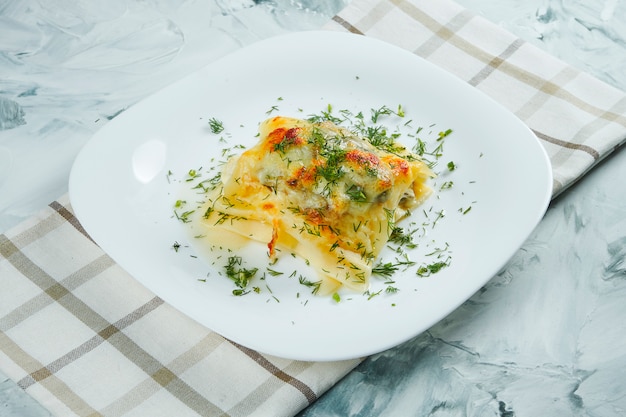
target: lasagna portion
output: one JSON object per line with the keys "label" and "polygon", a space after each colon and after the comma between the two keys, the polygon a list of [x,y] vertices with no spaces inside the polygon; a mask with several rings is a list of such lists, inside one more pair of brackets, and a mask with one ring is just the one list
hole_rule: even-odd
{"label": "lasagna portion", "polygon": [[228,161],[221,175],[222,184],[212,191],[206,204],[202,221],[211,242],[223,246],[234,235],[267,244],[269,256],[275,258],[281,254],[298,255],[318,271],[320,293],[330,293],[342,286],[357,291],[367,291],[374,262],[389,239],[398,222],[432,193],[426,183],[433,173],[421,159],[390,139],[377,143],[330,122],[313,123],[306,120],[278,116],[267,119],[259,126],[260,139],[255,146]]}

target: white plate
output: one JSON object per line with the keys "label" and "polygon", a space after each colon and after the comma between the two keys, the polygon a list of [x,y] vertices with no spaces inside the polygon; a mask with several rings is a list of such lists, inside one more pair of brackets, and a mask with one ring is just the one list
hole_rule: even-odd
{"label": "white plate", "polygon": [[[529,235],[544,214],[551,195],[551,167],[545,151],[531,131],[503,107],[460,80],[404,50],[363,36],[316,31],[290,34],[262,41],[240,50],[143,100],[104,126],[82,150],[73,167],[70,180],[70,197],[76,215],[89,234],[112,258],[149,289],[192,318],[233,341],[267,354],[303,360],[336,360],[359,357],[388,349],[421,333],[458,307],[501,269]],[[384,281],[375,279],[372,291],[384,290],[377,296],[345,295],[339,303],[327,297],[314,297],[288,273],[294,268],[303,269],[288,258],[273,268],[287,272],[282,276],[267,276],[261,292],[238,297],[232,295],[233,284],[221,274],[222,264],[212,265],[201,256],[202,248],[187,247],[191,241],[185,225],[173,218],[173,205],[182,186],[172,178],[181,178],[190,168],[209,167],[225,146],[209,128],[210,118],[221,120],[231,136],[228,143],[250,145],[256,142],[256,128],[273,105],[279,109],[274,114],[304,116],[324,110],[329,103],[336,109],[362,110],[402,104],[414,126],[425,126],[422,135],[450,128],[455,132],[447,139],[435,187],[452,180],[455,186],[432,197],[423,207],[430,217],[426,221],[423,213],[414,213],[414,222],[431,222],[410,259],[422,264],[433,261],[423,254],[449,244],[450,266],[427,278],[416,277],[415,267],[395,274],[397,293],[386,294]],[[454,172],[444,172],[448,160],[459,166]],[[443,210],[446,216],[432,226],[435,214]],[[390,250],[383,253],[384,258],[393,261],[395,254]],[[177,252],[172,247],[176,241],[183,246]]]}

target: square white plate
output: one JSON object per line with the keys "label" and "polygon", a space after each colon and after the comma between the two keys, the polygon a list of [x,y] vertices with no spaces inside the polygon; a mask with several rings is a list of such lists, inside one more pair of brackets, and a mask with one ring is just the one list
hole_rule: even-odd
{"label": "square white plate", "polygon": [[[145,99],[109,122],[87,143],[75,161],[70,178],[70,198],[76,214],[86,231],[113,259],[150,290],[192,318],[233,341],[267,354],[303,360],[338,360],[364,356],[390,348],[423,332],[464,302],[502,268],[542,218],[550,199],[552,180],[549,159],[534,134],[511,113],[474,88],[405,50],[367,37],[342,33],[313,31],[285,35],[253,44],[236,52]],[[290,272],[308,273],[297,260],[283,259],[272,268],[286,272],[255,283],[263,290],[238,297],[232,295],[233,284],[224,276],[223,265],[206,260],[185,226],[173,216],[173,205],[185,184],[179,181],[191,169],[208,170],[222,159],[221,149],[239,144],[250,146],[256,142],[257,127],[274,105],[273,114],[302,117],[328,109],[327,105],[368,115],[371,108],[403,106],[413,126],[423,126],[422,135],[432,141],[438,130],[453,129],[445,144],[444,155],[436,169],[442,172],[432,185],[437,191],[445,181],[453,181],[453,188],[438,191],[410,218],[398,226],[425,222],[417,248],[408,253],[416,265],[393,275],[395,293],[386,293],[384,279],[374,279],[371,293],[382,292],[374,297],[344,294],[339,304],[328,297],[313,296]],[[426,254],[443,248],[451,258],[450,266],[427,278],[417,277],[416,268],[432,261]],[[243,259],[264,259],[266,247],[252,245]],[[212,117],[222,122],[226,130],[220,136],[211,132],[208,122]],[[385,249],[381,259],[395,263],[396,253]],[[446,163],[453,160],[458,169],[448,173]],[[172,249],[175,243],[182,244],[178,251]]]}

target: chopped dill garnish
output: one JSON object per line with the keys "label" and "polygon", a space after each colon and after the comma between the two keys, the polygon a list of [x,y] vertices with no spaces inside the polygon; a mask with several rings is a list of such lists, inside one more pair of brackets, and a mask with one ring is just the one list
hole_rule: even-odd
{"label": "chopped dill garnish", "polygon": [[389,294],[396,293],[400,290],[396,287],[392,286],[387,286],[385,290],[385,292]]}
{"label": "chopped dill garnish", "polygon": [[312,294],[316,294],[319,290],[322,283],[322,280],[314,282],[307,280],[303,275],[299,276],[299,282],[300,284],[312,289]]}
{"label": "chopped dill garnish", "polygon": [[273,106],[267,111],[266,110],[266,115],[268,115],[276,111],[278,111],[279,107],[275,105]]}
{"label": "chopped dill garnish", "polygon": [[387,278],[391,276],[396,272],[402,267],[407,268],[415,265],[415,262],[408,260],[400,260],[396,259],[395,262],[385,262],[379,261],[372,269],[372,274],[382,276]]}
{"label": "chopped dill garnish", "polygon": [[188,174],[188,178],[185,180],[188,182],[192,181],[197,178],[201,176],[200,170],[202,169],[200,168],[198,169],[190,169],[187,174]]}
{"label": "chopped dill garnish", "polygon": [[364,293],[365,296],[367,296],[368,301],[377,296],[381,294],[382,290],[382,289],[378,291],[373,293],[369,291],[369,290]]}
{"label": "chopped dill garnish", "polygon": [[226,276],[234,282],[238,289],[232,291],[234,295],[244,295],[248,291],[244,291],[247,287],[251,279],[256,275],[258,268],[251,268],[249,269],[242,267],[242,258],[239,256],[229,256],[227,265],[225,267]]}
{"label": "chopped dill garnish", "polygon": [[411,248],[416,246],[413,240],[413,235],[417,230],[412,230],[407,232],[401,227],[394,226],[394,227],[389,238],[389,242],[396,244],[403,247]]}
{"label": "chopped dill garnish", "polygon": [[443,190],[452,188],[454,184],[453,181],[446,181],[441,185],[440,190]]}
{"label": "chopped dill garnish", "polygon": [[211,132],[215,134],[218,134],[224,131],[224,128],[223,123],[215,118],[212,118],[208,121]]}
{"label": "chopped dill garnish", "polygon": [[184,223],[188,223],[191,222],[191,219],[189,218],[195,211],[196,210],[192,210],[186,211],[180,214],[175,210],[174,209],[174,213],[177,219]]}
{"label": "chopped dill garnish", "polygon": [[353,184],[346,190],[346,194],[350,197],[351,200],[358,202],[367,202],[367,197],[362,187]]}
{"label": "chopped dill garnish", "polygon": [[449,258],[445,261],[434,262],[427,265],[420,266],[417,271],[417,275],[421,277],[425,277],[440,272],[443,268],[448,267],[450,263]]}

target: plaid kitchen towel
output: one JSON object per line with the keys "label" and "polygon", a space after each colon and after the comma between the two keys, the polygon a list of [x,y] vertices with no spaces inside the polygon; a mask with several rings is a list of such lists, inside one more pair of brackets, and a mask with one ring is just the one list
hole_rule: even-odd
{"label": "plaid kitchen towel", "polygon": [[335,17],[326,28],[330,30],[347,31],[380,39],[408,50],[465,80],[503,105],[530,127],[544,146],[552,163],[553,173],[553,195],[560,193],[626,140],[626,94],[568,65],[453,2],[442,0],[359,0],[351,3]]}
{"label": "plaid kitchen towel", "polygon": [[[322,363],[299,362],[264,355],[231,342],[187,318],[140,285],[94,244],[75,219],[66,196],[0,237],[0,365],[3,371],[56,416],[290,416],[307,406],[358,364],[358,360]],[[355,0],[326,26],[328,30],[351,31],[384,40],[409,50],[461,77],[510,109],[532,128],[547,149],[554,168],[554,193],[566,188],[626,139],[626,95],[566,65],[450,1]]]}
{"label": "plaid kitchen towel", "polygon": [[142,286],[117,265],[90,239],[72,213],[68,198],[64,198],[52,203],[43,211],[0,237],[0,362],[3,371],[56,416],[290,416],[308,405],[357,364],[357,360],[319,363],[296,361],[263,355],[225,339],[178,312]]}

